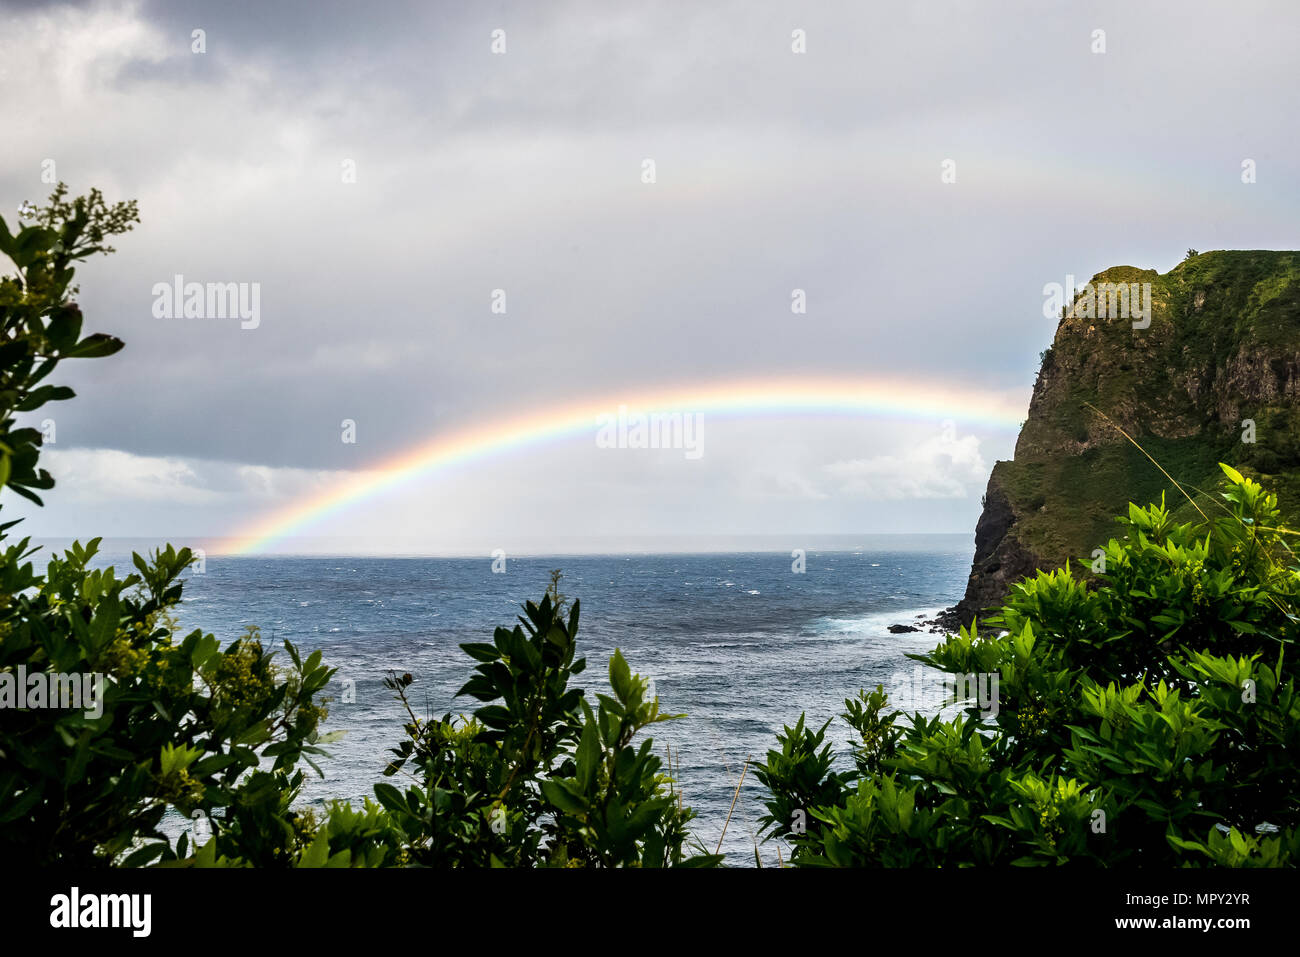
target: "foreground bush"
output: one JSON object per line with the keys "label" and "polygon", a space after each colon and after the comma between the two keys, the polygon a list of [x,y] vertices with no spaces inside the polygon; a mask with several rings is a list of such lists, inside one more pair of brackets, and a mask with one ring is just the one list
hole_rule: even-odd
{"label": "foreground bush", "polygon": [[609,661],[609,680],[614,695],[598,694],[594,710],[580,688],[569,688],[570,679],[585,669],[585,659],[575,659],[579,604],[565,616],[553,589],[538,603],[528,602],[516,628],[496,628],[492,643],[468,643],[461,646],[478,664],[461,693],[488,702],[470,717],[421,718],[411,709],[406,691],[414,679],[408,673],[385,681],[407,709],[406,737],[395,749],[384,774],[410,778],[404,790],[382,782],[359,810],[344,802],[331,802],[323,815],[288,809],[298,787],[281,788],[280,831],[257,843],[258,818],[214,817],[216,835],[188,859],[164,851],[167,866],[428,867],[633,867],[712,866],[722,861],[689,839],[688,826],[695,813],[682,805],[647,738],[632,744],[641,729],[676,716],[659,713],[658,702],[645,700],[647,681],[632,674],[618,650]]}
{"label": "foreground bush", "polygon": [[[581,689],[568,687],[571,678],[585,669],[585,659],[575,658],[579,603],[564,616],[564,603],[552,589],[539,604],[529,602],[515,629],[496,628],[492,643],[471,643],[460,646],[478,665],[460,693],[488,702],[469,718],[420,719],[410,708],[405,692],[412,676],[390,677],[388,684],[408,707],[407,738],[394,750],[386,775],[415,772],[404,792],[385,784],[375,786],[376,795],[396,833],[365,842],[367,854],[387,846],[383,862],[446,866],[632,866],[649,867],[713,865],[721,860],[689,840],[687,827],[695,812],[683,807],[647,737],[633,744],[641,729],[681,715],[661,715],[657,699],[646,701],[647,681],[633,674],[617,649],[609,662],[608,679],[614,695],[598,694],[594,710]],[[329,855],[356,847],[347,829],[328,838]]]}
{"label": "foreground bush", "polygon": [[[882,689],[848,702],[845,719],[858,735],[853,771],[835,771],[824,727],[789,726],[757,773],[770,792],[764,824],[769,836],[788,841],[797,865],[887,866],[1051,865],[1110,866],[1294,866],[1300,859],[1300,772],[1300,702],[1295,693],[1294,643],[1300,621],[1300,577],[1273,496],[1226,465],[1222,512],[1197,524],[1174,524],[1164,506],[1130,507],[1122,537],[1108,542],[1092,588],[1068,567],[1019,583],[999,613],[952,636],[919,661],[949,678],[965,713],[951,720],[889,712]],[[996,677],[998,695],[980,702],[968,688],[992,689]]]}
{"label": "foreground bush", "polygon": [[[216,637],[198,630],[180,636],[172,616],[192,554],[172,547],[133,560],[136,572],[119,578],[115,569],[91,570],[99,539],[50,559],[42,575],[32,564],[29,540],[9,541],[12,522],[0,525],[0,855],[9,864],[104,866],[662,866],[714,864],[719,857],[687,854],[687,824],[693,817],[661,770],[650,739],[632,740],[646,727],[667,719],[616,650],[608,670],[613,696],[599,695],[596,709],[569,682],[586,664],[575,658],[578,605],[564,617],[556,582],[540,604],[526,604],[521,627],[497,629],[492,643],[461,646],[478,664],[462,692],[485,703],[470,719],[421,719],[408,706],[409,674],[388,681],[411,718],[385,772],[411,777],[405,792],[383,783],[360,809],[334,801],[324,815],[296,806],[304,779],[298,763],[312,765],[334,735],[320,735],[326,704],[319,696],[333,674],[316,651],[305,659],[286,641],[283,657],[264,648],[256,629],[222,649]],[[26,210],[30,222],[14,234],[0,217],[0,249],[15,270],[0,278],[0,488],[42,504],[37,492],[55,484],[38,462],[43,433],[16,426],[15,415],[74,395],[69,388],[41,383],[63,359],[107,357],[123,344],[104,334],[81,337],[82,314],[72,299],[73,263],[112,250],[104,241],[139,222],[134,202],[107,206],[98,192],[69,201],[61,183],[44,208]],[[171,842],[162,827],[169,810],[203,823]]]}
{"label": "foreground bush", "polygon": [[[317,728],[324,711],[314,698],[331,676],[316,653],[304,661],[285,643],[292,666],[281,668],[253,631],[222,651],[216,638],[198,631],[177,635],[169,612],[181,598],[180,575],[194,560],[188,549],[165,548],[147,560],[135,555],[136,572],[119,577],[114,569],[90,570],[99,539],[49,559],[43,574],[34,567],[29,539],[12,540],[10,522],[0,525],[0,850],[8,863],[132,866],[187,855],[186,840],[172,849],[158,828],[169,807],[189,816],[213,814],[223,832],[238,836],[240,852],[267,862],[288,858],[298,815],[289,808],[302,780],[296,762],[319,751]],[[0,218],[0,249],[14,269],[0,279],[0,488],[42,504],[38,494],[55,483],[37,463],[44,434],[33,428],[15,428],[15,416],[73,396],[73,390],[44,381],[64,359],[108,357],[123,346],[119,340],[99,334],[81,337],[82,314],[71,298],[75,262],[113,250],[105,242],[138,222],[134,202],[108,206],[98,192],[69,201],[61,183],[45,207],[27,210],[30,221],[14,234]]]}

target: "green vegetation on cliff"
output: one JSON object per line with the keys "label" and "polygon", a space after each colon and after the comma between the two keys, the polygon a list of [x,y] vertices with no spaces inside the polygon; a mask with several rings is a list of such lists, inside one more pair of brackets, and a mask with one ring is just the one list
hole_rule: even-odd
{"label": "green vegetation on cliff", "polygon": [[1135,442],[1188,491],[1212,489],[1218,481],[1217,462],[1228,462],[1275,490],[1284,504],[1284,518],[1293,524],[1300,516],[1300,252],[1219,251],[1193,255],[1166,274],[1117,266],[1096,275],[1086,289],[1097,289],[1104,283],[1150,283],[1152,309],[1149,327],[1137,329],[1132,318],[1097,318],[1086,297],[1068,310],[1043,361],[1013,460],[996,464],[991,476],[968,591],[958,610],[964,623],[981,608],[995,605],[1014,581],[1033,571],[1083,559],[1085,570],[1113,531],[1113,517],[1131,501],[1157,501],[1164,492],[1182,521],[1196,513]]}

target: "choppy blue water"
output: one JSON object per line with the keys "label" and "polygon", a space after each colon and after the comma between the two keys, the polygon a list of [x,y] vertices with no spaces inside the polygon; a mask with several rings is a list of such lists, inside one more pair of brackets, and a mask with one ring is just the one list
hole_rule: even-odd
{"label": "choppy blue water", "polygon": [[[457,646],[464,641],[488,641],[496,625],[513,626],[521,603],[542,597],[551,568],[563,569],[562,592],[581,601],[579,651],[589,662],[578,683],[592,692],[607,690],[607,657],[619,647],[634,670],[653,680],[663,710],[689,716],[654,728],[656,749],[672,744],[686,801],[697,810],[696,834],[711,850],[717,845],[745,759],[763,759],[779,728],[804,712],[818,724],[839,714],[844,699],[879,683],[893,690],[899,705],[930,711],[939,700],[920,701],[906,653],[929,650],[940,638],[927,632],[891,635],[886,626],[930,616],[959,599],[969,570],[970,544],[965,536],[935,537],[857,551],[808,552],[804,574],[794,574],[790,553],[511,558],[504,574],[492,574],[490,559],[274,557],[208,558],[205,574],[188,576],[180,618],[185,630],[199,627],[226,642],[256,624],[265,639],[290,639],[305,653],[320,647],[327,663],[338,668],[327,727],[348,732],[322,764],[325,779],[310,778],[305,797],[315,804],[332,797],[361,800],[380,779],[388,749],[401,739],[401,709],[381,683],[389,670],[414,674],[413,702],[435,714],[473,711],[477,701],[454,697],[474,664]],[[752,865],[764,790],[751,772],[746,777],[722,846],[733,865]],[[355,681],[355,703],[341,702],[343,677]],[[847,728],[838,719],[831,725],[835,742],[847,742]],[[775,845],[761,847],[764,863],[776,864]]]}

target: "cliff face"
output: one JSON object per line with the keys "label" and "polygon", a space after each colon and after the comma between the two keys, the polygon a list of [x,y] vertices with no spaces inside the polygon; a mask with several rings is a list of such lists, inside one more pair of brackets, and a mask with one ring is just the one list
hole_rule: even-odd
{"label": "cliff face", "polygon": [[1181,521],[1196,514],[1183,496],[1147,458],[1088,405],[1100,410],[1144,447],[1189,493],[1216,488],[1221,460],[1259,478],[1278,493],[1285,517],[1295,522],[1300,507],[1300,252],[1216,251],[1193,256],[1165,275],[1132,267],[1114,267],[1095,276],[1089,286],[1095,291],[1103,284],[1150,285],[1150,326],[1142,329],[1143,318],[1118,315],[1124,302],[1085,295],[1069,307],[1044,358],[1012,460],[996,463],[989,480],[984,509],[976,529],[975,555],[966,594],[955,610],[962,625],[1004,596],[1015,581],[1036,570],[1080,563],[1086,573],[1094,551],[1117,533],[1112,517],[1126,512],[1128,502],[1158,502],[1162,493]]}

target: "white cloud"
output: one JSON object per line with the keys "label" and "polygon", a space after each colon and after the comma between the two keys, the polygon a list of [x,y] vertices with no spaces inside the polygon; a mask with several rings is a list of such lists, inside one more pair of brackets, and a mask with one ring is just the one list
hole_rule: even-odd
{"label": "white cloud", "polygon": [[133,501],[203,504],[214,501],[220,494],[210,489],[191,465],[180,458],[141,456],[113,449],[78,449],[66,450],[48,449],[42,455],[41,464],[55,477],[57,490],[71,500],[85,503]]}
{"label": "white cloud", "polygon": [[137,502],[157,505],[167,503],[197,505],[288,499],[315,493],[331,485],[354,477],[357,473],[248,465],[175,457],[142,456],[115,449],[48,449],[42,453],[41,464],[56,480],[56,490],[64,501],[88,504],[111,502]]}
{"label": "white cloud", "polygon": [[[120,335],[128,347],[109,361],[61,365],[58,377],[80,396],[59,408],[60,450],[88,441],[120,449],[46,455],[61,480],[38,519],[43,529],[224,533],[397,456],[424,437],[577,399],[764,376],[894,376],[1027,398],[1038,355],[1054,330],[1041,314],[1041,284],[1115,264],[1172,266],[1188,245],[1293,248],[1300,192],[1285,189],[1300,167],[1281,116],[1294,114],[1292,28],[1260,33],[1257,22],[1296,23],[1279,4],[1248,17],[1207,3],[1179,21],[1116,4],[1112,51],[1102,58],[1051,12],[954,5],[937,37],[925,11],[882,18],[860,3],[832,2],[807,12],[809,54],[795,57],[780,5],[735,1],[681,14],[650,6],[597,11],[589,4],[385,5],[384,16],[359,17],[345,4],[208,5],[197,20],[188,5],[96,0],[83,4],[20,4],[0,14],[0,213],[48,194],[41,163],[52,158],[75,194],[98,185],[110,200],[138,197],[142,221],[112,259],[79,269],[87,329]],[[520,534],[749,533],[781,529],[958,531],[974,525],[987,462],[1009,455],[1014,437],[961,420],[981,438],[903,437],[883,419],[850,432],[834,416],[784,422],[711,419],[704,460],[598,453],[588,441],[438,472],[322,520],[329,533]],[[189,280],[259,282],[262,325],[155,320],[151,288],[181,273]],[[1023,117],[1069,116],[1079,125],[1115,122],[1117,149],[1098,164]],[[1245,190],[1234,169],[1244,135],[1272,172]],[[1113,94],[1136,107],[1120,118],[1077,77],[1104,67]],[[1235,124],[1207,131],[1197,117],[1231,103]],[[487,36],[508,22],[510,55],[492,56]],[[959,184],[940,184],[938,162],[952,155],[960,168]],[[1000,54],[1011,35],[1032,37],[1013,64]],[[339,443],[342,419],[359,422],[362,444]],[[508,290],[509,314],[489,313],[489,292]],[[789,312],[793,288],[808,290],[808,315]],[[639,182],[644,157],[657,160],[658,184]],[[190,53],[193,28],[207,29],[208,53]],[[1170,111],[1158,130],[1145,121],[1152,103]],[[1043,209],[1074,228],[1043,232]],[[342,182],[343,161],[356,161],[357,182]]]}
{"label": "white cloud", "polygon": [[226,466],[234,469],[239,482],[239,492],[253,499],[283,499],[312,495],[330,486],[364,475],[360,472],[317,470],[257,465]]}
{"label": "white cloud", "polygon": [[741,474],[738,478],[748,494],[755,497],[766,498],[799,499],[818,501],[828,499],[829,495],[801,473],[788,470],[783,471],[761,470],[748,475]]}
{"label": "white cloud", "polygon": [[877,500],[940,498],[962,498],[968,495],[970,485],[984,482],[989,471],[979,449],[979,439],[972,434],[958,438],[950,423],[937,435],[932,435],[898,453],[836,462],[824,466],[824,471],[837,485],[839,493]]}
{"label": "white cloud", "polygon": [[14,29],[9,35],[9,42],[0,46],[14,74],[11,79],[36,75],[53,82],[51,91],[64,101],[81,103],[98,93],[126,65],[136,61],[159,62],[166,57],[167,41],[157,29],[139,17],[138,4],[130,4],[121,10],[103,6],[87,9],[65,7],[25,20],[23,30]]}

